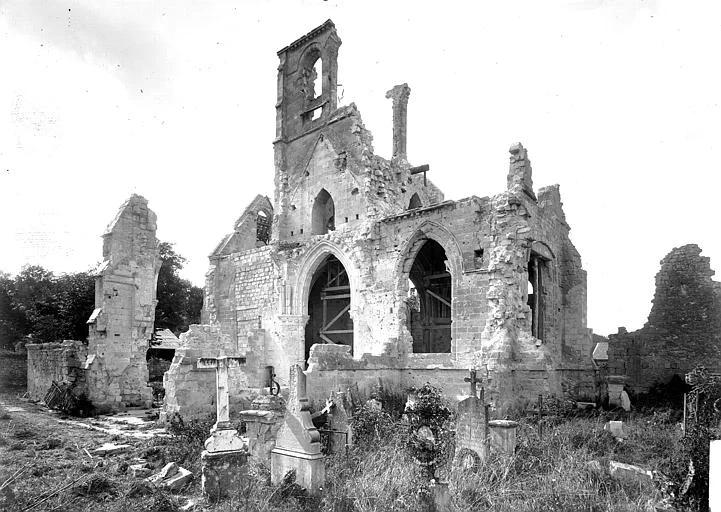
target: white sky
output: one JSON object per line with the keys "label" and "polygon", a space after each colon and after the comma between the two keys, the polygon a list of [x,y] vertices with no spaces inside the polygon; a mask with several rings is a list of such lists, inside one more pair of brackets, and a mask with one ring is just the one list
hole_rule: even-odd
{"label": "white sky", "polygon": [[101,258],[101,234],[123,201],[133,192],[144,195],[158,216],[158,238],[172,242],[188,260],[184,276],[202,286],[208,255],[256,193],[272,196],[277,50],[331,17],[341,38],[338,75],[344,91],[340,104],[356,103],[373,137],[377,155],[391,155],[391,103],[383,95],[395,84],[408,82],[412,90],[409,106],[408,153],[413,164],[430,163],[430,177],[450,199],[496,194],[505,188],[509,145],[520,140],[530,152],[536,188],[559,182],[571,233],[588,273],[588,325],[601,335],[619,327],[641,328],[649,311],[660,259],[674,246],[698,242],[721,276],[721,239],[718,235],[719,150],[721,11],[718,2],[568,0],[564,2],[275,1],[265,2],[0,0],[0,270],[16,274],[23,264],[40,264],[56,272],[84,271]]}

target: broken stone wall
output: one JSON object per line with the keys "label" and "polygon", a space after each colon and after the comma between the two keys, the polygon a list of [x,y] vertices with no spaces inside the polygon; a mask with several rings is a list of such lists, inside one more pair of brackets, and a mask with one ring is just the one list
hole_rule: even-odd
{"label": "broken stone wall", "polygon": [[696,245],[691,244],[673,249],[661,262],[661,267],[656,276],[656,287],[652,308],[644,328],[628,333],[625,328],[620,328],[617,334],[609,336],[608,359],[608,372],[611,377],[623,377],[627,386],[635,393],[645,393],[655,384],[666,384],[675,375],[682,376],[698,365],[703,365],[713,371],[721,371],[721,284],[712,280],[714,273],[710,266],[709,258],[701,256],[701,249]]}
{"label": "broken stone wall", "polygon": [[[222,334],[219,327],[206,325],[191,325],[188,331],[180,335],[180,348],[176,349],[175,355],[168,371],[164,374],[163,383],[165,394],[163,409],[161,413],[161,421],[168,421],[176,414],[186,421],[197,419],[207,419],[215,414],[217,391],[215,369],[198,368],[197,362],[200,357],[216,357],[227,354],[233,354],[234,343],[228,335]],[[242,368],[228,368],[231,414],[246,409],[257,394],[252,390],[246,374]]]}
{"label": "broken stone wall", "polygon": [[81,341],[66,340],[58,343],[32,344],[26,345],[27,355],[27,388],[28,396],[34,400],[42,400],[50,388],[53,381],[59,384],[65,383],[75,387],[74,394],[79,395],[85,392],[84,381],[84,372],[82,368],[87,352],[87,346]]}
{"label": "broken stone wall", "polygon": [[147,200],[134,194],[121,208],[103,236],[103,262],[99,268],[96,280],[96,308],[89,322],[88,355],[85,365],[89,399],[97,409],[118,409],[129,406],[149,405],[152,398],[151,389],[148,385],[148,371],[146,361],[146,354],[154,323],[157,279],[161,263],[158,252],[158,241],[156,237],[156,215],[147,207]]}

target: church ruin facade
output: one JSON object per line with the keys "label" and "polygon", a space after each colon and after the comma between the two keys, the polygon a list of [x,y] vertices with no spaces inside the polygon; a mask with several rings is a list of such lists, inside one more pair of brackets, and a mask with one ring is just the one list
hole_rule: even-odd
{"label": "church ruin facade", "polygon": [[404,83],[389,90],[393,114],[393,156],[388,160],[373,153],[372,138],[354,104],[338,107],[336,90],[340,38],[330,20],[279,51],[274,151],[275,189],[273,200],[258,195],[211,254],[206,279],[202,326],[195,326],[180,338],[191,349],[178,351],[166,379],[166,411],[191,414],[198,408],[175,396],[205,386],[212,390],[212,375],[201,376],[192,359],[221,352],[246,357],[246,364],[238,370],[236,391],[267,387],[270,366],[284,386],[292,364],[307,368],[309,398],[319,400],[331,390],[357,386],[362,391],[376,386],[405,387],[431,382],[453,397],[464,395],[463,379],[470,367],[478,370],[497,408],[543,394],[590,396],[595,394],[591,334],[586,325],[586,277],[579,254],[571,241],[557,185],[533,190],[531,162],[522,144],[511,146],[507,188],[494,195],[448,200],[428,178],[429,165],[412,165],[406,152],[406,113],[411,89]]}

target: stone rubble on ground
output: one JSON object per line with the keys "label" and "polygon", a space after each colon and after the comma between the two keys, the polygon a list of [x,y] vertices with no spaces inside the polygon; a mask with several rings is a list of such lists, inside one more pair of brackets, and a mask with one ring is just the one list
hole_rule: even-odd
{"label": "stone rubble on ground", "polygon": [[94,454],[102,456],[110,455],[114,455],[128,451],[132,446],[125,444],[118,445],[113,443],[104,443],[103,445],[93,450]]}
{"label": "stone rubble on ground", "polygon": [[604,430],[609,432],[618,440],[622,440],[627,437],[627,436],[623,430],[623,421],[608,421],[604,426]]}
{"label": "stone rubble on ground", "polygon": [[179,490],[193,479],[193,474],[188,470],[180,466],[176,462],[172,462],[165,465],[160,472],[147,478],[146,481],[159,487],[165,488],[169,490]]}
{"label": "stone rubble on ground", "polygon": [[611,475],[619,478],[632,479],[644,479],[648,478],[649,480],[653,479],[653,475],[651,471],[642,468],[637,466],[614,461],[609,461],[609,470]]}

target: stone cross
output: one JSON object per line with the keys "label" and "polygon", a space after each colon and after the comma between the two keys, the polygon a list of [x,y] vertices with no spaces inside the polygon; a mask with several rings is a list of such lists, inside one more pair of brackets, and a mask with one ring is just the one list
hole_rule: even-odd
{"label": "stone cross", "polygon": [[[469,369],[470,377],[464,378],[464,382],[470,383],[470,396],[476,398],[477,398],[477,389],[476,384],[482,384],[482,379],[477,378],[477,374],[476,369]],[[483,399],[483,388],[481,388],[481,399]]]}
{"label": "stone cross", "polygon": [[216,373],[217,397],[216,401],[217,409],[217,420],[211,431],[211,436],[205,443],[206,449],[210,452],[237,450],[243,448],[243,443],[230,423],[229,402],[228,369],[236,367],[247,361],[245,357],[222,356],[215,358],[199,358],[197,362],[197,368],[214,368]]}

